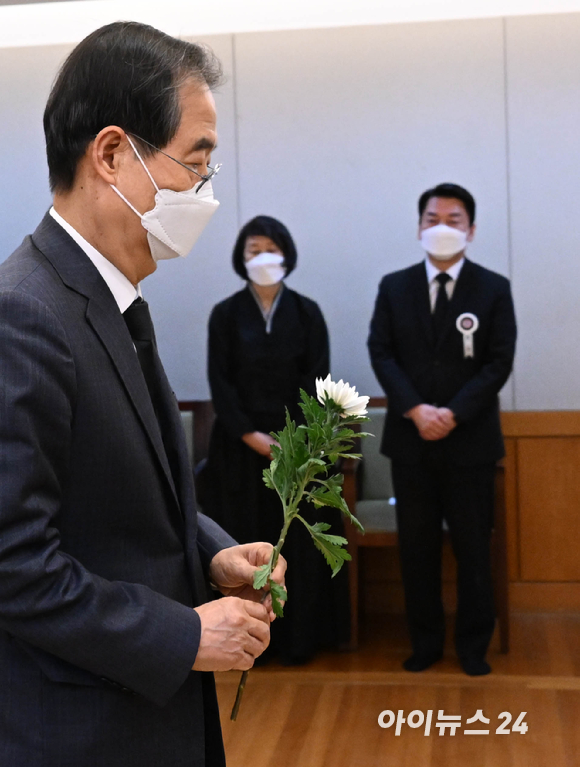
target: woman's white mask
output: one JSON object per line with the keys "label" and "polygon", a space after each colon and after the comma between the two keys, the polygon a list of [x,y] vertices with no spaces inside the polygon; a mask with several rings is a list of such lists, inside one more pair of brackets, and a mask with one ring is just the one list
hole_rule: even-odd
{"label": "woman's white mask", "polygon": [[286,271],[283,265],[284,257],[280,254],[268,252],[264,252],[257,255],[245,263],[246,271],[251,282],[261,286],[269,286],[277,284],[284,278]]}
{"label": "woman's white mask", "polygon": [[152,257],[155,262],[180,256],[184,257],[190,252],[219,205],[218,201],[214,199],[211,181],[207,181],[198,194],[196,191],[202,182],[197,183],[191,190],[177,192],[173,190],[159,188],[129,136],[126,137],[156,190],[154,209],[142,214],[128,201],[115,185],[111,185],[113,189],[140,218],[142,225],[147,231],[147,237]]}
{"label": "woman's white mask", "polygon": [[424,250],[435,259],[442,260],[446,260],[463,251],[467,244],[467,233],[456,228],[447,226],[444,223],[421,230],[421,244]]}

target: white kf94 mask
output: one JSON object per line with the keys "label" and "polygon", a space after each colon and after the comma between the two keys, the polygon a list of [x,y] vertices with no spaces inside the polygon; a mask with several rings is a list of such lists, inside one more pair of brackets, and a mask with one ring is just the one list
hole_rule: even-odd
{"label": "white kf94 mask", "polygon": [[435,259],[446,260],[463,251],[467,244],[468,233],[444,224],[440,224],[435,226],[424,229],[421,233],[421,244],[424,250]]}
{"label": "white kf94 mask", "polygon": [[249,278],[253,283],[262,286],[269,286],[277,284],[284,278],[286,270],[283,265],[284,259],[282,255],[275,253],[265,252],[257,255],[244,264]]}
{"label": "white kf94 mask", "polygon": [[190,190],[177,192],[172,190],[159,188],[129,136],[126,137],[156,190],[154,208],[142,214],[128,201],[115,185],[110,186],[140,218],[142,225],[147,231],[147,237],[152,257],[155,262],[180,256],[184,257],[190,252],[219,205],[218,201],[214,199],[211,181],[205,182],[203,188],[197,193],[201,181]]}

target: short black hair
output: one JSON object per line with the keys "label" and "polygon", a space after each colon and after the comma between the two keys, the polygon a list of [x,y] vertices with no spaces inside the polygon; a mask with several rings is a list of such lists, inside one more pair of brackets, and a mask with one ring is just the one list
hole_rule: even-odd
{"label": "short black hair", "polygon": [[295,244],[292,237],[284,224],[272,217],[261,215],[250,220],[240,231],[233,250],[232,259],[233,268],[237,274],[245,280],[249,280],[244,259],[244,249],[247,238],[253,236],[264,236],[270,238],[280,249],[284,257],[284,264],[287,276],[295,269],[297,261],[297,253]]}
{"label": "short black hair", "polygon": [[458,199],[464,206],[468,215],[471,227],[474,224],[476,211],[476,205],[475,200],[471,193],[464,188],[456,184],[447,182],[438,185],[433,188],[426,190],[420,197],[418,202],[419,218],[420,220],[430,199],[436,197],[452,199]]}
{"label": "short black hair", "polygon": [[[106,125],[117,125],[127,132],[141,137],[160,150],[176,135],[181,119],[178,89],[190,76],[211,89],[222,81],[221,63],[208,47],[176,39],[150,26],[135,22],[116,22],[97,29],[77,45],[64,62],[53,85],[44,113],[44,124],[51,191],[69,191],[73,186],[78,163],[92,140]],[[144,155],[152,155],[156,150],[140,142]]]}

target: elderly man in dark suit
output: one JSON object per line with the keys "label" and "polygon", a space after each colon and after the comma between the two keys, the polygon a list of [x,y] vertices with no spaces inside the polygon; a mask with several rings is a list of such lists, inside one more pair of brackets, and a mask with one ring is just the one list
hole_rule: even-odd
{"label": "elderly man in dark suit", "polygon": [[455,646],[463,670],[469,675],[484,675],[491,670],[485,658],[495,623],[490,560],[495,464],[503,455],[503,441],[500,427],[498,394],[511,372],[517,334],[509,280],[466,259],[464,250],[475,234],[475,202],[470,192],[454,184],[442,184],[425,192],[419,200],[419,238],[427,254],[426,261],[383,277],[379,290],[368,341],[373,369],[389,400],[381,451],[392,459],[403,583],[413,653],[403,664],[408,671],[423,671],[442,657],[445,627],[441,593],[441,540],[443,519],[447,523],[457,564],[457,608]]}
{"label": "elderly man in dark suit", "polygon": [[[211,190],[210,154],[216,143],[216,118],[211,89],[221,77],[219,64],[210,51],[135,23],[115,23],[92,34],[71,53],[55,82],[44,117],[53,205],[37,229],[0,268],[0,708],[0,761],[3,767],[194,767],[219,767],[224,758],[212,670],[248,669],[268,644],[271,606],[251,585],[256,567],[268,560],[273,547],[259,543],[239,546],[212,521],[196,512],[192,478],[177,406],[158,357],[148,307],[140,295],[139,281],[155,270],[157,260],[186,254],[217,205]],[[208,581],[228,597],[207,602]],[[274,577],[283,582],[283,563]]]}

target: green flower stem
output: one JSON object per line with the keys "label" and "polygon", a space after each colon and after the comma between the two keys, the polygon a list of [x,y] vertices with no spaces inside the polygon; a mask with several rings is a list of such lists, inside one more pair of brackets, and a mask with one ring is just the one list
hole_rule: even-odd
{"label": "green flower stem", "polygon": [[[302,409],[305,422],[298,427],[286,411],[286,426],[278,434],[271,434],[278,442],[270,468],[264,472],[264,483],[278,494],[283,508],[284,524],[277,543],[266,566],[261,566],[254,582],[261,588],[267,583],[276,588],[272,598],[277,614],[281,614],[281,589],[272,581],[271,576],[277,565],[291,522],[297,518],[306,526],[316,546],[322,553],[335,574],[349,557],[342,547],[347,543],[344,538],[325,532],[331,527],[327,524],[317,523],[312,528],[299,513],[299,507],[305,498],[316,506],[330,506],[342,510],[343,514],[355,522],[341,496],[341,478],[328,478],[330,462],[350,452],[355,435],[348,427],[368,419],[361,416],[344,416],[341,407],[327,396],[321,406],[311,397],[301,390]],[[231,715],[232,720],[236,721],[249,671],[243,671]],[[312,484],[323,487],[313,491]],[[262,602],[266,599],[268,591],[263,593]],[[322,473],[326,479],[317,478]]]}
{"label": "green flower stem", "polygon": [[[281,550],[284,543],[291,522],[294,516],[289,514],[285,511],[285,522],[278,541],[272,552],[269,565],[269,573],[271,574],[277,565]],[[238,687],[234,704],[230,717],[231,721],[236,721],[239,711],[245,687],[249,672],[249,670],[245,670],[242,674]],[[261,603],[265,600],[267,594],[266,592],[262,598]]]}

